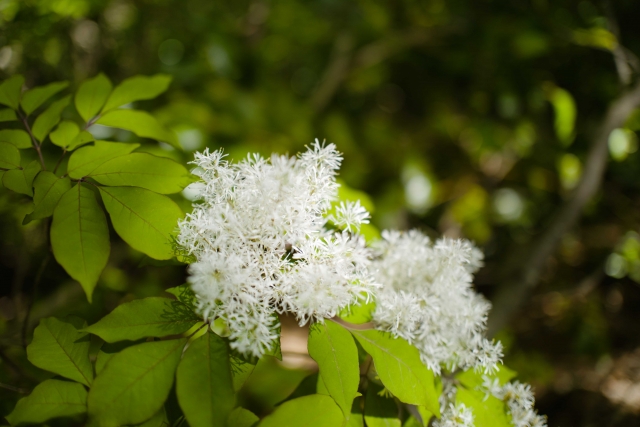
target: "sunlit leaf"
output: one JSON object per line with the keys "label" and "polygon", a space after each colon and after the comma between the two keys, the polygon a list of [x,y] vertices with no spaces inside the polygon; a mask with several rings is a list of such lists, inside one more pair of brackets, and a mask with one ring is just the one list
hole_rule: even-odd
{"label": "sunlit leaf", "polygon": [[473,368],[459,373],[455,376],[456,380],[469,389],[474,390],[482,385],[484,381],[484,377],[487,377],[491,379],[498,379],[500,385],[504,385],[516,376],[517,373],[503,365],[498,365],[498,371],[492,374],[486,374],[482,371],[476,372]]}
{"label": "sunlit leaf", "polygon": [[33,365],[81,383],[90,387],[93,380],[93,369],[89,357],[90,339],[88,333],[78,331],[85,327],[86,323],[81,319],[74,317],[69,317],[62,320],[51,317],[41,320],[39,326],[35,329],[33,339],[27,348],[28,359]]}
{"label": "sunlit leaf", "polygon": [[177,136],[171,131],[163,127],[157,119],[148,113],[141,111],[125,109],[113,110],[104,114],[97,122],[102,125],[124,129],[132,132],[141,137],[149,138],[168,143],[176,148],[180,148]]}
{"label": "sunlit leaf", "polygon": [[554,125],[557,137],[564,146],[568,146],[572,143],[575,136],[574,131],[575,122],[577,114],[577,109],[572,95],[567,91],[548,83],[545,87],[549,100],[553,106],[555,114],[555,121]]}
{"label": "sunlit leaf", "polygon": [[111,159],[94,170],[89,176],[102,184],[112,186],[133,186],[146,188],[157,193],[166,194],[181,192],[189,183],[193,182],[192,176],[184,166],[170,159],[156,156],[146,153],[131,153],[131,154]]}
{"label": "sunlit leaf", "polygon": [[435,387],[433,373],[422,363],[417,349],[401,338],[395,338],[388,333],[376,330],[351,330],[351,332],[361,345],[365,351],[371,355],[375,365],[376,371],[384,385],[391,393],[403,402],[426,407],[433,412],[439,415],[438,394]]}
{"label": "sunlit leaf", "polygon": [[18,149],[13,145],[5,142],[0,142],[0,168],[5,169],[16,169],[21,167],[20,162],[20,153]]}
{"label": "sunlit leaf", "polygon": [[310,328],[308,345],[309,355],[318,363],[321,377],[329,393],[341,408],[346,418],[349,418],[353,400],[356,396],[360,379],[357,347],[351,334],[341,326],[327,319],[324,323],[315,323]]}
{"label": "sunlit leaf", "polygon": [[102,110],[106,112],[110,110],[135,101],[151,99],[155,98],[162,93],[166,91],[173,78],[168,75],[159,74],[152,76],[136,76],[126,79],[116,87],[114,89]]}
{"label": "sunlit leaf", "polygon": [[229,427],[252,427],[258,423],[259,419],[257,416],[250,411],[241,407],[238,407],[232,411],[228,418],[227,425]]}
{"label": "sunlit leaf", "polygon": [[235,396],[231,373],[228,344],[214,333],[209,332],[190,343],[178,367],[176,379],[176,389],[178,400],[188,422],[191,427],[207,427],[215,425],[221,420],[226,420],[235,404]]}
{"label": "sunlit leaf", "polygon": [[34,193],[34,208],[33,212],[27,215],[23,224],[36,220],[48,217],[52,215],[62,195],[68,191],[71,187],[71,181],[67,178],[60,178],[48,171],[43,171],[38,174],[33,183]]}
{"label": "sunlit leaf", "polygon": [[48,379],[37,385],[30,395],[19,400],[12,413],[5,417],[11,425],[30,424],[42,424],[49,420],[54,418],[79,416],[87,412],[87,391],[81,384],[73,382],[52,379]]}
{"label": "sunlit leaf", "polygon": [[51,244],[55,258],[71,277],[80,282],[86,294],[89,302],[98,279],[108,260],[110,249],[109,233],[105,215],[99,205],[93,192],[79,183],[63,195],[54,211],[51,229]]}
{"label": "sunlit leaf", "polygon": [[98,336],[109,343],[124,340],[135,340],[148,337],[162,337],[180,334],[186,331],[200,320],[197,316],[182,303],[167,298],[155,297],[150,297],[131,301],[120,305],[109,314],[84,330]]}
{"label": "sunlit leaf", "polygon": [[100,165],[111,159],[128,154],[140,146],[137,144],[132,144],[102,141],[95,141],[95,145],[80,148],[72,154],[69,160],[67,170],[68,175],[72,178],[77,179],[87,176]]}
{"label": "sunlit leaf", "polygon": [[61,114],[64,109],[69,103],[72,96],[69,95],[59,100],[54,102],[42,113],[38,116],[33,125],[32,129],[32,133],[37,140],[43,142],[47,135],[60,120]]}
{"label": "sunlit leaf", "polygon": [[23,94],[20,104],[24,112],[29,115],[44,103],[50,98],[68,86],[68,82],[64,81],[58,82],[51,83],[45,86],[37,87],[30,89]]}
{"label": "sunlit leaf", "polygon": [[182,354],[186,339],[179,339],[144,343],[129,347],[112,357],[101,372],[95,379],[88,396],[88,410],[90,418],[105,426],[119,426],[123,424],[137,424],[148,420],[162,408],[172,386],[176,368]]}
{"label": "sunlit leaf", "polygon": [[178,219],[182,217],[183,213],[176,203],[166,196],[158,194],[142,188],[130,187],[99,187],[103,202],[111,218],[114,228],[121,238],[131,246],[155,259],[169,259],[173,257],[172,240]]}
{"label": "sunlit leaf", "polygon": [[491,395],[487,396],[484,392],[473,390],[469,390],[463,387],[458,387],[456,394],[456,403],[462,403],[473,411],[474,417],[474,425],[477,427],[509,427],[513,425],[510,420],[505,403]]}
{"label": "sunlit leaf", "polygon": [[75,96],[75,107],[84,121],[88,122],[98,114],[102,108],[111,93],[112,85],[108,78],[101,73],[96,76],[83,82],[79,88]]}
{"label": "sunlit leaf", "polygon": [[0,109],[0,122],[14,121],[18,120],[18,118],[14,110],[13,110],[9,108],[2,108],[4,109]]}
{"label": "sunlit leaf", "polygon": [[20,149],[24,149],[33,147],[31,138],[27,132],[23,130],[17,129],[6,129],[4,130],[0,130],[0,142],[9,143]]}
{"label": "sunlit leaf", "polygon": [[13,110],[17,110],[19,106],[21,97],[22,87],[24,84],[24,77],[20,75],[15,75],[3,81],[0,85],[0,104],[2,104],[12,108]]}
{"label": "sunlit leaf", "polygon": [[34,179],[40,170],[40,164],[36,159],[22,169],[15,169],[5,172],[2,178],[2,182],[5,187],[15,192],[31,196],[33,196],[33,183]]}
{"label": "sunlit leaf", "polygon": [[333,427],[340,426],[345,422],[341,409],[330,396],[315,394],[290,400],[277,407],[275,411],[270,415],[266,417],[259,423],[259,427],[281,427],[285,426],[296,427]]}
{"label": "sunlit leaf", "polygon": [[401,423],[399,416],[399,411],[395,401],[393,398],[379,395],[383,388],[371,382],[368,387],[365,399],[364,417],[367,427],[400,427]]}
{"label": "sunlit leaf", "polygon": [[81,130],[75,122],[64,120],[58,126],[50,135],[50,139],[53,144],[66,149],[68,152],[82,145],[93,141],[93,137],[89,132]]}

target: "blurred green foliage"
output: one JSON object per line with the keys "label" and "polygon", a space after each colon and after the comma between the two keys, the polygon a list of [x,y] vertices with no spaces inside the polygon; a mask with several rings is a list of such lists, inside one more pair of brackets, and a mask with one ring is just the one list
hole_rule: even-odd
{"label": "blurred green foliage", "polygon": [[[5,0],[0,2],[0,78],[22,73],[29,87],[62,80],[78,83],[102,71],[117,83],[132,75],[164,73],[174,77],[168,92],[155,101],[139,101],[135,106],[151,112],[176,133],[184,152],[164,146],[146,146],[145,151],[187,162],[194,150],[223,147],[236,160],[251,152],[296,152],[315,138],[335,142],[345,155],[341,178],[350,187],[368,194],[375,209],[372,222],[378,229],[419,227],[435,235],[464,236],[476,241],[487,254],[487,265],[477,277],[478,288],[490,297],[528,244],[533,242],[580,179],[591,138],[608,104],[620,94],[624,85],[612,51],[621,45],[628,52],[640,53],[640,34],[637,29],[640,2],[629,0],[603,3],[592,0],[498,2],[487,0],[316,1],[98,0]],[[504,334],[511,337],[506,362],[538,387],[541,412],[550,414],[550,425],[571,415],[582,424],[619,425],[606,416],[626,409],[616,406],[591,421],[581,417],[581,405],[572,403],[589,375],[597,376],[597,364],[640,346],[637,307],[640,302],[639,184],[640,168],[637,137],[640,110],[609,137],[610,160],[601,191],[587,208],[581,221],[565,235],[533,297]],[[23,361],[19,343],[21,322],[32,298],[31,329],[39,317],[76,313],[92,323],[122,301],[155,294],[184,282],[184,269],[148,259],[121,242],[114,241],[111,256],[91,304],[85,303],[81,288],[56,267],[47,268],[39,295],[29,295],[40,260],[46,252],[46,231],[39,222],[19,226],[28,210],[27,200],[5,190],[0,191],[1,278],[0,325],[2,353]],[[263,409],[275,404],[271,399],[258,383],[250,383],[246,400]],[[126,142],[136,139],[130,132],[94,125],[94,134]],[[1,383],[17,384],[21,378],[2,357]],[[0,410],[6,414],[17,398],[14,392],[0,390]],[[287,372],[286,389],[292,389],[298,379]],[[43,153],[53,159],[53,146]],[[605,399],[596,389],[594,399]],[[33,387],[28,379],[20,386]]]}

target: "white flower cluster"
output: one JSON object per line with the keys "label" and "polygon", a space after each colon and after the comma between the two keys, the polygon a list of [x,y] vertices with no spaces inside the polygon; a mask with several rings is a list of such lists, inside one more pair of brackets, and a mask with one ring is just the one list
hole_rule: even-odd
{"label": "white flower cluster", "polygon": [[[193,210],[179,225],[178,244],[197,260],[189,266],[189,281],[198,301],[198,308],[206,319],[222,318],[229,327],[232,347],[245,354],[259,356],[271,350],[279,332],[278,313],[287,312],[295,314],[301,323],[333,317],[342,309],[369,297],[376,286],[369,272],[369,254],[362,238],[346,231],[338,233],[328,231],[325,226],[329,218],[327,213],[337,196],[336,173],[342,159],[333,144],[324,146],[317,142],[297,158],[273,155],[269,161],[255,154],[238,163],[226,162],[221,151],[196,153],[194,164],[201,180],[198,186],[199,196]],[[339,206],[331,220],[348,230],[355,230],[368,219],[368,214],[358,203]]]}
{"label": "white flower cluster", "polygon": [[377,327],[404,338],[418,348],[423,362],[438,375],[445,366],[450,372],[456,369],[481,368],[488,372],[494,371],[502,356],[501,343],[494,343],[484,338],[487,316],[491,304],[471,288],[472,275],[482,264],[482,253],[467,240],[439,239],[435,243],[423,234],[414,230],[406,233],[394,232],[383,232],[383,241],[377,245],[378,255],[374,264],[376,280],[384,286],[378,292],[374,321]]}
{"label": "white flower cluster", "polygon": [[457,405],[451,403],[441,410],[441,418],[434,421],[433,426],[436,427],[475,427],[474,420],[474,416],[472,410],[461,403]]}
{"label": "white flower cluster", "polygon": [[537,414],[534,408],[535,398],[530,385],[521,383],[517,381],[509,382],[502,386],[499,383],[497,379],[491,379],[485,376],[482,389],[485,393],[490,394],[506,403],[512,418],[512,422],[515,427],[547,427],[546,417]]}

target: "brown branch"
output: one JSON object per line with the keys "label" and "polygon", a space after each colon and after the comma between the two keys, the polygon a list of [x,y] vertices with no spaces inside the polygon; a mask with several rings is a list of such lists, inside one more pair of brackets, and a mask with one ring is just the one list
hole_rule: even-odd
{"label": "brown branch", "polygon": [[591,147],[586,160],[583,174],[579,183],[570,198],[566,201],[533,248],[530,256],[526,258],[526,265],[522,266],[511,280],[507,280],[500,288],[494,300],[494,308],[490,315],[488,324],[489,334],[492,335],[506,325],[512,316],[522,305],[540,280],[540,275],[548,259],[554,252],[562,236],[577,222],[585,205],[589,202],[599,189],[602,181],[608,157],[608,137],[613,130],[622,126],[634,109],[640,106],[640,81],[632,89],[626,92],[610,104],[603,121],[594,135]]}
{"label": "brown branch", "polygon": [[34,148],[37,152],[42,168],[42,170],[46,171],[46,167],[42,153],[41,148],[32,132],[31,128],[28,123],[27,117],[18,110],[18,114],[25,128],[31,139]]}
{"label": "brown branch", "polygon": [[353,41],[350,35],[344,34],[336,39],[333,56],[325,71],[318,87],[311,97],[310,104],[316,112],[322,111],[329,103],[343,82],[352,71],[373,66],[406,49],[423,44],[430,39],[430,33],[422,29],[412,29],[396,33],[370,43],[353,52]]}

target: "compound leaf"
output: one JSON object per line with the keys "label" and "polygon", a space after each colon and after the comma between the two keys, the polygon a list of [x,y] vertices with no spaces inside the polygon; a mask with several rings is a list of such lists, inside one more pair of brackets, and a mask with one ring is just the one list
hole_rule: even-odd
{"label": "compound leaf", "polygon": [[75,105],[78,112],[85,122],[88,122],[96,116],[100,111],[111,93],[112,85],[110,81],[104,74],[100,73],[94,77],[83,82],[79,88],[75,96]]}
{"label": "compound leaf", "polygon": [[435,387],[433,373],[422,363],[417,349],[401,338],[395,338],[388,333],[376,330],[350,330],[366,352],[372,356],[377,373],[387,389],[400,400],[406,403],[424,406],[435,414],[439,414],[438,394]]}
{"label": "compound leaf", "polygon": [[78,330],[86,327],[86,322],[76,317],[69,317],[62,320],[51,317],[41,320],[39,325],[34,332],[33,340],[26,349],[29,361],[38,367],[81,383],[89,387],[93,380],[93,369],[89,357],[90,338],[88,334]]}
{"label": "compound leaf", "polygon": [[235,397],[231,371],[228,345],[223,339],[211,332],[207,333],[190,343],[178,367],[176,389],[178,401],[190,426],[195,427],[206,427],[217,425],[219,421],[227,419],[235,404]]}
{"label": "compound leaf", "polygon": [[340,407],[345,415],[345,418],[349,418],[353,400],[356,396],[360,379],[357,347],[351,334],[341,326],[327,319],[324,323],[315,323],[310,328],[308,345],[309,355],[318,363],[321,378],[329,393]]}
{"label": "compound leaf", "polygon": [[250,411],[242,407],[238,407],[232,411],[228,418],[228,422],[227,423],[228,427],[251,427],[257,424],[259,420],[257,416]]}
{"label": "compound leaf", "polygon": [[64,81],[58,82],[51,83],[45,86],[37,87],[30,89],[23,94],[20,104],[24,112],[29,115],[55,94],[59,92],[68,86],[68,82]]}
{"label": "compound leaf", "polygon": [[258,427],[280,427],[284,426],[299,427],[331,427],[340,426],[345,422],[341,409],[330,396],[317,394],[313,394],[288,401],[277,407],[273,413],[263,419]]}
{"label": "compound leaf", "polygon": [[53,144],[63,148],[68,151],[70,151],[82,145],[93,141],[93,137],[88,131],[81,131],[78,125],[74,122],[65,120],[61,122],[56,129],[50,135],[50,139]]}
{"label": "compound leaf", "polygon": [[102,141],[98,140],[91,146],[83,147],[74,152],[70,157],[67,169],[67,173],[71,178],[78,179],[87,176],[96,168],[107,161],[114,158],[128,154],[140,146],[137,144],[133,144]]}
{"label": "compound leaf", "polygon": [[161,194],[168,194],[180,192],[193,180],[185,167],[169,158],[159,157],[146,153],[133,153],[128,155],[117,157],[106,162],[94,170],[89,176],[102,184],[110,186],[133,186],[145,188]]}
{"label": "compound leaf", "polygon": [[2,178],[3,185],[7,188],[18,193],[24,194],[29,196],[33,196],[33,183],[34,179],[40,170],[40,164],[36,159],[23,169],[15,169],[7,171]]}
{"label": "compound leaf", "polygon": [[127,348],[112,357],[94,381],[88,396],[88,408],[89,416],[103,426],[119,426],[125,424],[137,424],[146,421],[160,410],[168,396],[173,383],[176,368],[180,360],[186,339],[144,342]]}
{"label": "compound leaf", "polygon": [[34,194],[34,209],[32,213],[28,214],[23,222],[25,224],[31,221],[48,217],[52,215],[62,195],[68,191],[71,187],[71,183],[69,178],[60,178],[51,172],[47,171],[41,171],[37,176],[33,182]]}
{"label": "compound leaf", "polygon": [[28,424],[42,424],[51,419],[62,417],[71,417],[84,414],[87,410],[87,392],[83,385],[73,382],[51,379],[44,381],[34,388],[30,395],[19,400],[13,411],[6,418],[11,425]]}
{"label": "compound leaf", "polygon": [[80,282],[86,294],[89,302],[98,279],[108,260],[110,249],[109,233],[105,215],[99,205],[93,192],[80,183],[63,194],[54,211],[51,229],[51,243],[54,256],[71,277]]}
{"label": "compound leaf", "polygon": [[0,168],[5,169],[17,169],[21,167],[20,160],[20,153],[18,149],[13,145],[9,143],[5,142],[0,142]]}
{"label": "compound leaf", "polygon": [[122,239],[135,249],[140,251],[155,259],[164,260],[172,258],[174,254],[171,243],[178,219],[182,217],[183,213],[176,203],[166,196],[158,194],[142,188],[132,187],[100,187],[100,192],[105,206],[110,215],[113,226]]}
{"label": "compound leaf", "polygon": [[0,142],[8,143],[13,145],[19,149],[31,148],[33,146],[31,139],[29,135],[26,131],[17,129],[7,129],[3,130],[0,130]]}
{"label": "compound leaf", "polygon": [[9,108],[2,108],[4,109],[0,109],[0,122],[15,121],[19,120],[16,114],[15,111]]}
{"label": "compound leaf", "polygon": [[22,87],[24,83],[24,77],[20,75],[15,75],[3,81],[0,85],[0,104],[2,104],[12,108],[13,110],[17,110],[19,106],[22,91]]}
{"label": "compound leaf", "polygon": [[50,131],[59,122],[63,110],[69,103],[72,96],[69,95],[61,99],[52,103],[43,113],[38,116],[33,125],[32,129],[32,133],[37,140],[42,142]]}
{"label": "compound leaf", "polygon": [[105,112],[110,110],[135,101],[142,100],[152,99],[166,91],[173,78],[168,75],[158,74],[153,76],[136,76],[126,79],[113,90],[103,109]]}
{"label": "compound leaf", "polygon": [[113,110],[104,114],[96,123],[106,126],[114,127],[128,130],[141,137],[149,138],[168,143],[176,148],[180,148],[177,137],[173,132],[168,130],[161,125],[158,120],[147,112],[127,109]]}
{"label": "compound leaf", "polygon": [[158,297],[149,297],[122,304],[117,307],[109,314],[84,330],[98,336],[109,343],[125,340],[135,340],[148,337],[162,337],[184,333],[200,320],[195,314],[179,301]]}

